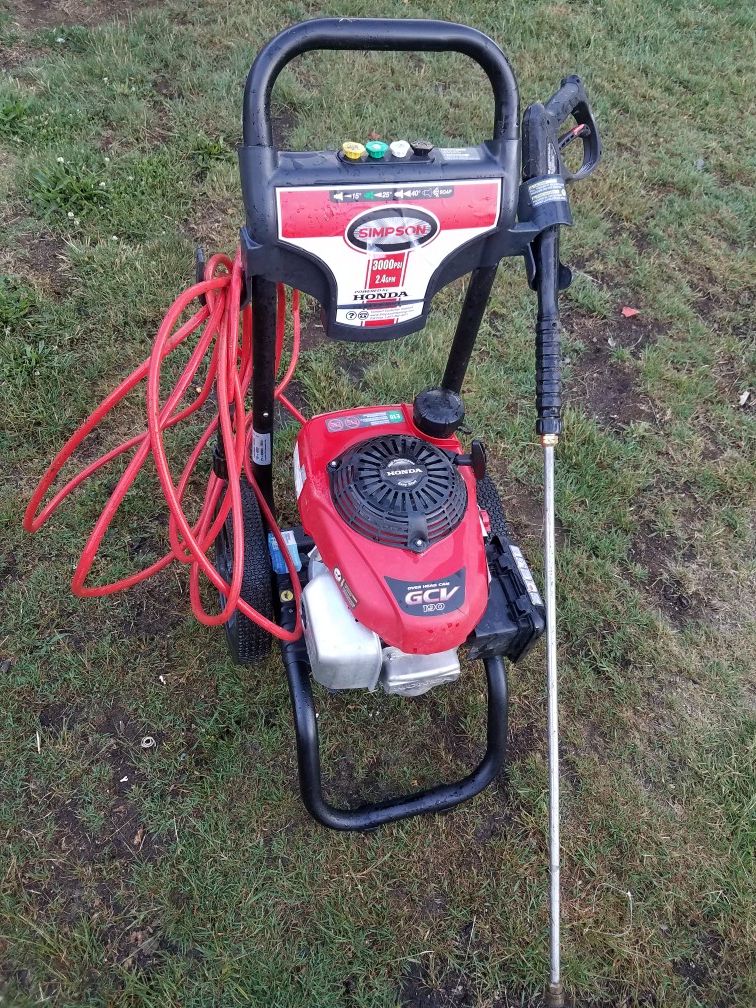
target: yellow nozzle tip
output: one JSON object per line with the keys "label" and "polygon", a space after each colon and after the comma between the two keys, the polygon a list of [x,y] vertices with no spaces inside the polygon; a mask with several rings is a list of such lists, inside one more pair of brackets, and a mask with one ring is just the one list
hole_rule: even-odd
{"label": "yellow nozzle tip", "polygon": [[345,157],[350,160],[359,160],[366,154],[366,148],[360,143],[347,141],[342,144],[342,152]]}

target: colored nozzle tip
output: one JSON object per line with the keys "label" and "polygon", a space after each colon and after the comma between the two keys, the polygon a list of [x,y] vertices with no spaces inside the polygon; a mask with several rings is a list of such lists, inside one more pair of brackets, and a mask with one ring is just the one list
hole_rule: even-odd
{"label": "colored nozzle tip", "polygon": [[342,152],[345,158],[354,161],[360,160],[365,153],[366,149],[362,144],[355,142],[347,141],[342,144]]}
{"label": "colored nozzle tip", "polygon": [[365,146],[370,158],[378,160],[383,158],[388,150],[388,144],[379,140],[370,140]]}

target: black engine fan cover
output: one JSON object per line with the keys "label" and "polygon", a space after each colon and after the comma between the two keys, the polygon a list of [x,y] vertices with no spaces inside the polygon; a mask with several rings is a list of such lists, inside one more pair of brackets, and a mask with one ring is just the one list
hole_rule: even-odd
{"label": "black engine fan cover", "polygon": [[372,438],[355,445],[329,465],[332,498],[339,515],[355,531],[378,543],[419,552],[450,534],[460,523],[465,513],[468,498],[466,485],[449,454],[437,446],[415,437],[401,434]]}

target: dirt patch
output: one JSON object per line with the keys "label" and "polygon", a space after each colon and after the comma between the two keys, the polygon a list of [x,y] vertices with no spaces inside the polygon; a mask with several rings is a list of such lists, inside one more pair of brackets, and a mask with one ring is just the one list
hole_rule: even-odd
{"label": "dirt patch", "polygon": [[[517,481],[511,479],[502,466],[489,466],[489,473],[499,493],[507,524],[516,542],[522,546],[541,542],[543,523],[543,505],[542,490],[538,488],[530,488]],[[568,530],[564,522],[556,516],[555,521],[555,536],[558,546],[564,545]]]}
{"label": "dirt patch", "polygon": [[352,809],[357,808],[368,802],[376,803],[388,800],[400,793],[399,786],[392,786],[390,775],[391,771],[388,761],[377,757],[369,762],[364,772],[361,776],[354,762],[348,755],[334,758],[329,766],[323,768],[323,792],[337,806]]}
{"label": "dirt patch", "polygon": [[475,732],[471,732],[466,723],[464,714],[458,709],[445,711],[440,698],[431,690],[427,695],[416,698],[417,706],[428,705],[431,710],[432,723],[434,727],[432,745],[438,747],[439,755],[444,752],[461,765],[470,769],[482,758],[485,727],[483,719]]}
{"label": "dirt patch", "polygon": [[653,403],[638,387],[636,370],[630,364],[616,360],[612,353],[620,347],[634,358],[639,358],[644,348],[655,342],[663,330],[661,326],[640,316],[629,319],[618,316],[604,321],[577,311],[567,309],[564,319],[566,329],[586,347],[571,363],[565,375],[565,398],[580,406],[593,418],[610,429],[621,430],[633,423],[641,421],[654,422],[656,418]]}
{"label": "dirt patch", "polygon": [[18,44],[12,46],[7,44],[2,44],[0,47],[0,69],[7,72],[11,73],[18,67],[31,60],[44,58],[45,54],[45,50],[38,47]]}
{"label": "dirt patch", "polygon": [[507,762],[512,763],[521,761],[543,748],[543,741],[536,733],[532,725],[526,724],[516,729],[510,728],[507,749]]}
{"label": "dirt patch", "polygon": [[17,554],[14,550],[11,550],[0,559],[0,589],[4,588],[19,578],[19,574]]}
{"label": "dirt patch", "polygon": [[[543,523],[543,509],[542,492],[528,488],[517,482],[505,483],[503,479],[497,482],[497,486],[505,488],[500,491],[507,523],[517,540],[541,542]],[[558,546],[564,545],[567,530],[563,521],[555,516],[555,538]]]}
{"label": "dirt patch", "polygon": [[[752,307],[756,293],[753,288],[746,287],[738,291],[733,291],[730,284],[723,287],[721,277],[706,263],[698,262],[688,265],[687,281],[693,292],[693,305],[697,314],[707,327],[716,333],[721,327],[730,327],[733,314],[744,308]],[[738,337],[748,340],[750,333],[741,330],[735,333]]]}
{"label": "dirt patch", "polygon": [[[302,384],[294,377],[287,386],[284,394],[290,404],[306,416],[309,412],[308,403]],[[276,406],[276,428],[279,429],[291,421],[292,416],[288,410],[278,400]]]}
{"label": "dirt patch", "polygon": [[208,257],[222,250],[231,251],[232,236],[236,236],[243,219],[243,212],[237,201],[230,198],[206,199],[197,201],[198,211],[186,221],[185,230],[192,241],[202,246]]}
{"label": "dirt patch", "polygon": [[412,963],[400,983],[399,1002],[402,1008],[465,1008],[473,1005],[473,994],[465,978],[457,971],[449,969],[438,978],[432,978],[428,969],[420,964]]}
{"label": "dirt patch", "polygon": [[289,138],[297,122],[297,116],[293,111],[287,108],[282,108],[272,115],[272,126],[274,143],[279,150],[286,150]]}
{"label": "dirt patch", "polygon": [[496,800],[496,805],[489,813],[483,816],[473,835],[475,842],[479,845],[483,845],[504,835],[512,829],[525,811],[524,804],[512,790],[510,772],[511,767],[535,753],[543,750],[544,743],[532,726],[527,724],[517,728],[510,728],[507,743],[507,752],[503,771],[495,781],[488,794]]}
{"label": "dirt patch", "polygon": [[341,371],[350,385],[357,386],[361,385],[366,371],[369,365],[369,361],[362,350],[356,352],[345,347],[340,347],[336,354],[335,367]]}
{"label": "dirt patch", "polygon": [[682,977],[688,987],[695,991],[705,988],[717,973],[723,961],[724,941],[721,935],[711,931],[706,931],[699,935],[695,950],[691,956],[681,958],[672,963],[672,968],[677,975]]}
{"label": "dirt patch", "polygon": [[[96,813],[78,790],[47,793],[35,779],[28,780],[28,822],[37,826],[33,859],[18,865],[14,882],[24,889],[32,903],[46,918],[66,925],[84,919],[103,931],[111,960],[122,963],[150,954],[153,933],[147,925],[139,925],[144,933],[139,941],[132,940],[133,925],[117,898],[132,863],[157,860],[166,847],[166,838],[149,830],[139,802],[128,793],[144,779],[144,773],[136,768],[136,755],[148,730],[124,709],[115,705],[92,715],[83,705],[54,702],[41,707],[39,717],[44,745],[55,744],[64,732],[76,732],[76,751],[93,773],[103,762],[110,770],[110,783],[103,783]],[[161,743],[161,735],[152,731],[156,747]]]}
{"label": "dirt patch", "polygon": [[[156,929],[148,925],[144,925],[124,930],[120,925],[107,928],[105,936],[105,941],[108,958],[121,966],[143,970],[149,967],[162,953],[178,951],[176,946],[166,941]],[[200,958],[198,953],[193,957]]]}
{"label": "dirt patch", "polygon": [[[414,962],[407,970],[400,984],[399,1003],[403,1008],[465,1008],[479,1002],[469,980],[460,972],[452,968],[432,972],[428,966]],[[568,995],[564,1001],[569,1008],[627,1008],[659,1008],[660,1002],[657,995],[651,992],[630,993],[619,985],[611,985],[609,996],[591,997],[588,993],[577,995],[574,1000]],[[496,990],[493,999],[484,1001],[493,1008],[545,1008],[544,995],[514,986]]]}
{"label": "dirt patch", "polygon": [[55,874],[47,893],[48,897],[65,897],[68,902],[81,896],[81,888],[77,881],[78,869],[83,865],[124,860],[153,860],[163,848],[162,840],[146,830],[141,813],[131,801],[121,800],[114,803],[108,810],[99,829],[93,832],[82,823],[82,809],[73,803],[54,811],[55,830],[52,845],[58,856]]}
{"label": "dirt patch", "polygon": [[140,9],[158,5],[159,0],[88,0],[21,0],[15,0],[13,16],[14,21],[25,29],[32,30],[56,26],[75,25],[94,26],[105,22],[123,20]]}
{"label": "dirt patch", "polygon": [[43,706],[39,713],[39,725],[48,732],[57,735],[65,731],[74,729],[81,720],[84,712],[81,704],[68,704],[64,702],[55,701]]}
{"label": "dirt patch", "polygon": [[[107,740],[99,755],[109,766],[111,771],[111,791],[121,798],[125,796],[135,787],[144,783],[145,775],[135,764],[135,757],[144,740],[146,749],[149,740],[153,741],[151,748],[157,747],[157,737],[132,720],[124,708],[114,707],[95,718],[94,724],[100,736],[104,736]],[[129,810],[125,806],[118,808],[119,815],[123,815]]]}
{"label": "dirt patch", "polygon": [[[720,353],[712,366],[711,373],[719,393],[719,397],[726,402],[737,412],[752,413],[756,410],[756,391],[753,387],[752,356],[752,350],[744,346],[742,354]],[[745,396],[741,402],[742,393],[749,393]]]}
{"label": "dirt patch", "polygon": [[176,81],[163,74],[158,74],[153,79],[153,88],[154,92],[167,100],[183,98],[184,94],[183,90],[177,85]]}
{"label": "dirt patch", "polygon": [[[321,750],[330,754],[323,761],[323,790],[335,803],[355,807],[367,801],[383,801],[408,792],[433,787],[442,782],[461,778],[471,771],[483,757],[485,741],[485,715],[472,727],[468,726],[463,712],[455,707],[448,708],[436,690],[412,699],[411,704],[421,722],[425,716],[432,727],[428,732],[408,733],[402,748],[401,761],[394,750],[380,750],[360,765],[352,756],[354,738],[362,731],[370,731],[372,727],[371,717],[376,716],[381,723],[386,715],[379,698],[374,711],[361,713],[358,721],[350,725],[347,735],[343,735],[333,728],[342,714],[338,698],[317,698],[319,712],[323,714]],[[429,750],[437,759],[437,766],[419,770],[409,785],[402,773],[403,767],[419,767],[425,763]],[[485,688],[482,678],[478,679],[475,669],[476,687]]]}
{"label": "dirt patch", "polygon": [[316,305],[315,310],[311,312],[302,312],[301,317],[300,340],[300,350],[302,351],[314,349],[321,346],[327,342],[324,325],[319,306]]}
{"label": "dirt patch", "polygon": [[[119,629],[125,638],[168,639],[176,629],[183,624],[189,614],[188,588],[180,573],[177,577],[175,572],[168,570],[133,587],[122,599],[122,616],[119,620]],[[135,540],[132,545],[132,555],[138,556],[139,542]]]}
{"label": "dirt patch", "polygon": [[681,550],[673,538],[660,535],[644,526],[636,536],[628,552],[629,560],[647,569],[648,577],[643,586],[653,597],[658,607],[675,626],[682,627],[691,620],[704,619],[711,615],[711,604],[703,594],[686,586],[671,568],[676,563],[694,563],[693,549],[689,546]]}
{"label": "dirt patch", "polygon": [[[476,845],[482,846],[504,835],[512,824],[513,814],[509,808],[501,808],[483,817],[473,834],[473,839]],[[506,802],[506,798],[502,796],[502,800]]]}
{"label": "dirt patch", "polygon": [[[137,754],[155,750],[162,744],[163,734],[138,721],[123,707],[115,705],[91,715],[82,703],[67,703],[60,700],[43,705],[39,712],[39,724],[46,735],[59,736],[65,732],[77,732],[80,737],[78,747],[83,754],[108,766],[111,774],[110,792],[118,799],[124,798],[132,789],[145,781],[145,774],[137,765]],[[118,817],[123,817],[128,810],[117,802],[112,811]],[[120,826],[116,832],[123,832]]]}
{"label": "dirt patch", "polygon": [[0,264],[10,272],[14,272],[35,282],[48,297],[62,297],[67,293],[70,283],[70,275],[68,271],[68,259],[65,242],[44,232],[33,237],[27,235],[20,250],[16,248],[14,256],[5,255],[0,258]]}

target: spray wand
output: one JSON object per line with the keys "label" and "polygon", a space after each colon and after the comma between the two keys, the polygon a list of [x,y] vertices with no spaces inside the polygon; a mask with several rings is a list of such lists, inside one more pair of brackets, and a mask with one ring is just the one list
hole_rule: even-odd
{"label": "spray wand", "polygon": [[[549,812],[549,979],[544,998],[548,1008],[561,1008],[565,1005],[561,965],[560,920],[561,916],[558,685],[556,622],[555,523],[555,451],[562,431],[561,410],[561,374],[559,292],[571,284],[571,271],[560,262],[560,227],[572,223],[565,183],[588,177],[596,167],[602,153],[599,135],[580,77],[572,76],[563,79],[560,88],[547,103],[530,105],[523,118],[523,184],[521,200],[545,226],[533,242],[528,264],[530,285],[537,291],[538,305],[536,328],[536,428],[544,454],[544,572],[546,603],[546,672]],[[567,169],[560,153],[577,138],[583,141],[583,163],[575,173]],[[572,115],[578,124],[560,137],[558,128]]]}

